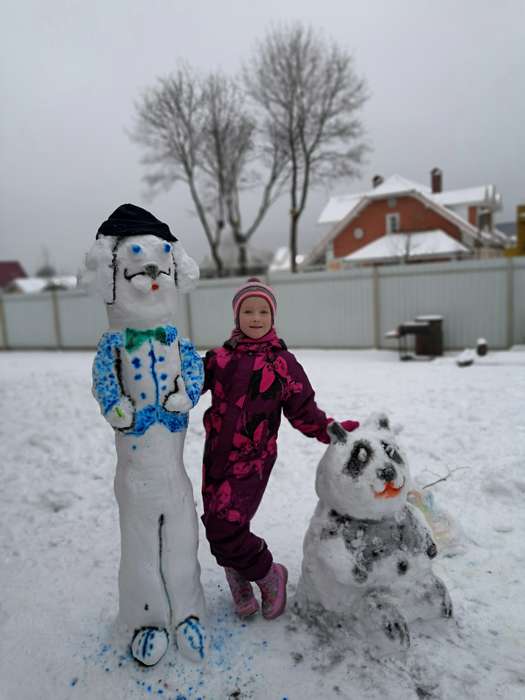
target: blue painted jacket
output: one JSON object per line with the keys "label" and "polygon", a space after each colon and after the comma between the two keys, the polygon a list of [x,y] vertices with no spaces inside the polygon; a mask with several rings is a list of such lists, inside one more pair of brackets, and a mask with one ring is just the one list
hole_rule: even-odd
{"label": "blue painted jacket", "polygon": [[144,331],[128,328],[123,331],[109,331],[103,334],[99,343],[93,365],[93,392],[105,416],[126,396],[134,407],[134,422],[129,428],[116,428],[127,435],[142,436],[152,424],[160,423],[173,433],[187,429],[189,413],[169,412],[163,406],[170,394],[177,392],[177,377],[182,376],[188,396],[194,407],[200,396],[204,380],[203,363],[190,341],[179,337],[176,327],[167,325]]}

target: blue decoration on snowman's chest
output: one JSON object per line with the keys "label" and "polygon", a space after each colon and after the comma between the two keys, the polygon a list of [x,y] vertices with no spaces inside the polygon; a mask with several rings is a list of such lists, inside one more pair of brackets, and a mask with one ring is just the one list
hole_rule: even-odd
{"label": "blue decoration on snowman's chest", "polygon": [[163,405],[168,395],[176,390],[176,379],[179,374],[184,382],[188,396],[195,406],[199,398],[204,378],[202,362],[189,341],[181,338],[177,344],[177,329],[172,326],[164,326],[161,341],[145,335],[140,344],[135,341],[130,352],[123,333],[116,331],[105,333],[99,344],[93,367],[93,391],[105,415],[125,397],[131,400],[135,409],[134,422],[130,428],[121,430],[125,435],[142,436],[153,424],[160,423],[172,432],[179,432],[186,429],[188,424],[188,413],[168,412]]}

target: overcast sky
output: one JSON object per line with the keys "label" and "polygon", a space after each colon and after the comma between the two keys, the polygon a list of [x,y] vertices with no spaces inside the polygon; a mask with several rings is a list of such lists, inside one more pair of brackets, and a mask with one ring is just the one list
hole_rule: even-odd
{"label": "overcast sky", "polygon": [[[125,131],[133,127],[134,100],[160,76],[168,74],[182,58],[201,70],[220,68],[234,73],[271,22],[301,20],[319,28],[353,53],[358,73],[366,78],[371,96],[362,114],[372,152],[360,180],[339,184],[330,190],[335,193],[367,190],[373,174],[398,174],[428,184],[431,167],[443,168],[445,189],[492,183],[503,193],[504,209],[497,217],[499,221],[514,219],[516,204],[525,201],[525,0],[513,0],[231,0],[3,0],[0,19],[0,166],[0,260],[19,259],[30,274],[43,262],[45,246],[60,272],[76,272],[101,222],[122,202],[143,205],[168,224],[198,262],[208,252],[206,243],[183,184],[151,201],[145,199],[139,147],[131,143]],[[287,243],[288,203],[285,197],[273,207],[252,241],[257,248],[273,248]],[[301,226],[299,250],[311,248],[320,234],[315,222],[330,192],[321,189],[311,195]]]}

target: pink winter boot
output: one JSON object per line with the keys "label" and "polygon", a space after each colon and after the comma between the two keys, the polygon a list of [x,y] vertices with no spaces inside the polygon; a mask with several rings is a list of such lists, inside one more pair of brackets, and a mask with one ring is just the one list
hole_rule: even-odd
{"label": "pink winter boot", "polygon": [[244,618],[248,617],[256,613],[259,609],[259,605],[254,595],[251,583],[243,577],[235,570],[231,568],[225,567],[226,578],[230,588],[235,605],[236,612],[239,617]]}
{"label": "pink winter boot", "polygon": [[288,577],[288,573],[285,566],[277,563],[273,563],[269,571],[265,577],[256,581],[255,582],[261,590],[262,600],[262,614],[265,619],[274,619],[283,613],[286,605],[286,586]]}

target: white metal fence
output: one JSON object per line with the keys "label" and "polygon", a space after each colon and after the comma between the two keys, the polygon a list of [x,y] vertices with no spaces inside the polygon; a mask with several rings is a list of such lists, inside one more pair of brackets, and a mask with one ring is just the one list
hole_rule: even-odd
{"label": "white metal fence", "polygon": [[[525,343],[525,256],[520,258],[405,265],[353,269],[348,271],[274,275],[265,278],[275,289],[278,302],[278,331],[290,347],[349,348],[393,348],[392,341],[384,338],[385,333],[402,322],[423,314],[443,314],[444,345],[446,349],[459,349],[474,345],[478,337],[486,338],[491,348],[502,348]],[[0,295],[0,349],[41,349],[48,348],[71,349],[94,348],[107,325],[103,301],[77,290],[29,295]],[[245,280],[228,278],[219,280],[203,280],[191,294],[181,297],[178,310],[179,330],[201,348],[212,347],[224,341],[232,327],[231,302],[234,290]]]}

